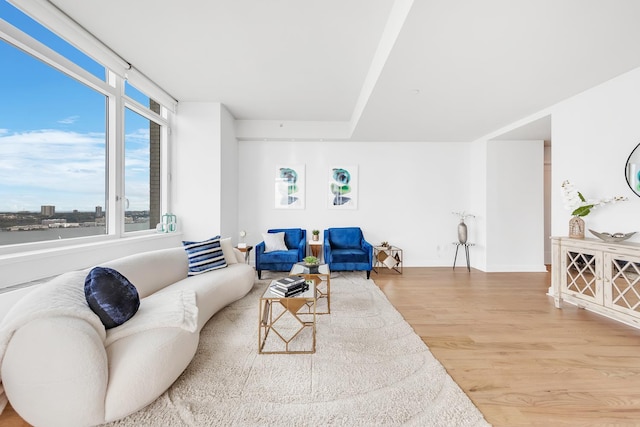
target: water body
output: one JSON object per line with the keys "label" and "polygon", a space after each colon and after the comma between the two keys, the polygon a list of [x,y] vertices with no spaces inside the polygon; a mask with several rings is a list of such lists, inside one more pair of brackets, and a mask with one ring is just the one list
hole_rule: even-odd
{"label": "water body", "polygon": [[[19,231],[0,231],[0,246],[43,241],[57,240],[74,238],[98,235],[103,235],[107,232],[103,225],[98,227],[59,228],[54,228],[43,230]],[[149,229],[149,223],[143,223],[125,224],[125,231],[136,231]]]}

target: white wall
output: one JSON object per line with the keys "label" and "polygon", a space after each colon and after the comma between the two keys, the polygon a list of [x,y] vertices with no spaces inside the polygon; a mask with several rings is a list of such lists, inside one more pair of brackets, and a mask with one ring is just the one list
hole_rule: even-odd
{"label": "white wall", "polygon": [[174,133],[173,156],[173,211],[177,215],[179,226],[185,240],[201,240],[220,234],[222,219],[222,174],[223,168],[222,151],[222,128],[224,107],[219,103],[195,102],[180,102]]}
{"label": "white wall", "polygon": [[470,250],[471,264],[473,267],[485,270],[487,261],[486,247],[487,209],[487,141],[480,141],[471,144],[470,149],[469,170],[472,178],[470,180],[470,199],[468,211],[475,216],[465,221],[468,225],[469,235],[468,241],[475,244]]}
{"label": "white wall", "polygon": [[[552,234],[559,236],[567,236],[570,212],[564,209],[561,185],[564,180],[569,179],[586,198],[606,198],[617,195],[629,196],[629,201],[597,208],[585,218],[586,228],[607,232],[622,232],[639,231],[638,214],[640,207],[640,198],[633,193],[626,184],[624,170],[627,157],[640,141],[640,69],[636,69],[557,105],[553,107],[552,180]],[[640,235],[633,237],[630,241],[640,242]]]}
{"label": "white wall", "polygon": [[239,194],[239,186],[238,177],[242,171],[239,168],[239,153],[238,142],[235,135],[235,121],[233,117],[226,108],[222,105],[221,116],[221,166],[220,213],[220,235],[227,237],[232,237],[232,241],[235,245],[238,240],[238,216]]}
{"label": "white wall", "polygon": [[552,171],[551,150],[551,146],[545,146],[544,149],[544,222],[544,262],[546,265],[550,265],[552,261],[552,253],[550,236],[552,235],[551,228],[552,184]]}
{"label": "white wall", "polygon": [[[262,240],[261,234],[270,228],[295,227],[305,228],[309,234],[312,229],[322,230],[335,226],[360,226],[367,240],[375,245],[385,240],[403,249],[405,266],[452,266],[458,219],[451,211],[469,210],[470,184],[473,178],[468,170],[470,143],[425,143],[241,141],[239,154],[240,172],[239,228],[248,230],[247,243],[256,244]],[[283,210],[274,208],[274,182],[276,165],[288,164],[306,164],[306,206],[304,210]],[[359,166],[358,210],[336,210],[327,209],[326,197],[328,169],[338,163]],[[473,222],[469,230],[473,236]]]}
{"label": "white wall", "polygon": [[544,263],[544,141],[488,141],[487,147],[486,244],[487,250],[486,271],[546,271]]}

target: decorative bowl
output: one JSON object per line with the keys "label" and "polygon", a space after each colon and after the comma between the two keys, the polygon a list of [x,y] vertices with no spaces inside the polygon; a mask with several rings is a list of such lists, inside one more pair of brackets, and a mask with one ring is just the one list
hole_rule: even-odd
{"label": "decorative bowl", "polygon": [[613,233],[613,234],[605,232],[597,232],[591,229],[589,230],[593,235],[606,242],[620,242],[628,239],[637,232],[623,233]]}

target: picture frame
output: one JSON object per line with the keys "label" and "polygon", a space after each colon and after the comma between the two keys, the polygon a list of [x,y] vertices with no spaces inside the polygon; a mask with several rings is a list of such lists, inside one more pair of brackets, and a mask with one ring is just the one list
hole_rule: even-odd
{"label": "picture frame", "polygon": [[276,166],[274,188],[274,207],[277,209],[304,209],[306,196],[305,191],[306,178],[305,173],[305,164],[286,164]]}
{"label": "picture frame", "polygon": [[339,164],[328,168],[327,202],[327,208],[334,210],[342,210],[357,209],[358,205],[358,165],[347,165]]}

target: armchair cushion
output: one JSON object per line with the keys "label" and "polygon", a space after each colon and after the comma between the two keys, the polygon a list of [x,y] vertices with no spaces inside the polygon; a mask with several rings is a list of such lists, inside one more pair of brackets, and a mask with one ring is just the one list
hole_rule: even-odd
{"label": "armchair cushion", "polygon": [[279,251],[286,251],[289,249],[285,241],[285,232],[280,232],[276,233],[262,233],[263,239],[265,244],[264,253]]}
{"label": "armchair cushion", "polygon": [[267,263],[294,263],[298,262],[298,255],[295,249],[283,251],[276,251],[264,254],[262,260]]}
{"label": "armchair cushion", "polygon": [[297,249],[302,245],[306,245],[306,229],[303,236],[303,230],[299,229],[290,229],[288,230],[283,230],[285,235],[285,243],[288,249]]}
{"label": "armchair cushion", "polygon": [[359,248],[352,249],[332,249],[332,261],[336,263],[368,263],[368,254],[363,250]]}
{"label": "armchair cushion", "polygon": [[341,229],[332,229],[330,236],[330,241],[332,248],[337,249],[362,249],[361,241],[363,237],[360,228],[343,228]]}

